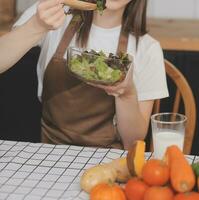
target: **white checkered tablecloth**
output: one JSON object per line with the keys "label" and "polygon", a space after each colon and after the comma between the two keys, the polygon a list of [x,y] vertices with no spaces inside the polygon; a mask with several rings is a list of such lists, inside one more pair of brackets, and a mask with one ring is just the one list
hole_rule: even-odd
{"label": "white checkered tablecloth", "polygon": [[[53,145],[37,143],[16,142],[0,140],[0,200],[17,200],[21,199],[34,200],[41,200],[39,199],[52,200],[56,199],[65,200],[88,200],[89,198],[88,194],[81,190],[79,184],[81,176],[84,170],[99,163],[107,163],[114,159],[125,156],[127,152],[115,149],[108,149],[84,147],[67,145]],[[190,163],[199,161],[199,157],[193,156],[187,156]],[[146,158],[150,157],[152,153],[146,153]]]}

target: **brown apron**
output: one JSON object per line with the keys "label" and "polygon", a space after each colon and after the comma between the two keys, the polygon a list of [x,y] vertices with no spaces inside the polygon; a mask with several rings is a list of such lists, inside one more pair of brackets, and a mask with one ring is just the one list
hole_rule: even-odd
{"label": "brown apron", "polygon": [[[78,19],[74,16],[66,30],[54,56],[47,67],[44,75],[42,99],[43,108],[42,115],[42,142],[46,143],[63,144],[68,144],[88,146],[95,146],[119,148],[124,148],[118,136],[117,130],[113,123],[113,118],[115,114],[115,101],[113,96],[109,96],[102,90],[89,85],[77,79],[68,72],[66,66],[66,61],[63,57],[72,39],[82,23],[81,19]],[[123,34],[120,34],[120,38],[118,47],[118,51],[126,52],[128,40]]]}

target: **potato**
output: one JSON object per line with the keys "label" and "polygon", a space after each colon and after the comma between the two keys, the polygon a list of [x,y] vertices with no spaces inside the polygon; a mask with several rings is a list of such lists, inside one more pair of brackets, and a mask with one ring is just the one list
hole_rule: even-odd
{"label": "potato", "polygon": [[143,141],[137,141],[129,151],[127,157],[128,158],[119,158],[114,160],[109,163],[105,164],[100,164],[90,168],[85,171],[81,178],[80,182],[81,188],[85,191],[89,193],[93,187],[100,183],[113,183],[117,181],[120,182],[125,182],[133,176],[141,176],[141,171],[143,166],[145,162],[144,151],[145,153],[145,142]]}
{"label": "potato", "polygon": [[115,167],[114,169],[110,163],[108,164],[101,164],[93,167],[86,170],[82,176],[80,182],[81,188],[85,191],[89,193],[93,187],[100,183],[113,183],[115,182],[117,177],[117,173],[115,169]]}
{"label": "potato", "polygon": [[127,166],[127,160],[124,156],[124,158],[119,158],[114,160],[110,163],[116,171],[117,173],[116,181],[124,183],[124,182],[129,181],[127,180],[131,178],[131,175]]}

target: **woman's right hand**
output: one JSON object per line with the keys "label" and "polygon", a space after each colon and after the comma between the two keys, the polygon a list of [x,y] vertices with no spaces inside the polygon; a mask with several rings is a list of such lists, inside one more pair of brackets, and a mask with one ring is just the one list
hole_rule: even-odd
{"label": "woman's right hand", "polygon": [[65,16],[63,5],[63,0],[40,0],[37,10],[36,16],[37,20],[37,22],[42,31],[46,31],[53,30],[57,29],[64,23],[66,15]]}

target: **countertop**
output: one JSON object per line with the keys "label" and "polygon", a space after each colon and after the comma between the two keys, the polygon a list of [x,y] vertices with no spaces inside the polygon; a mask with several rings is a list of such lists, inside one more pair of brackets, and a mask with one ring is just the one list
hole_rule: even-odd
{"label": "countertop", "polygon": [[[160,19],[152,18],[148,20],[148,24],[149,34],[151,35],[159,41],[163,49],[170,50],[176,50],[195,51],[199,51],[199,20],[195,20],[175,19]],[[15,22],[13,21],[9,23],[0,24],[0,36],[4,34],[10,30],[12,25]]]}

